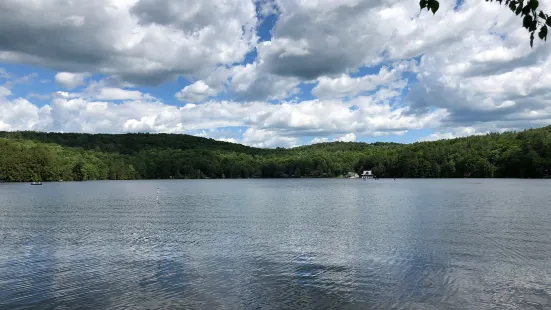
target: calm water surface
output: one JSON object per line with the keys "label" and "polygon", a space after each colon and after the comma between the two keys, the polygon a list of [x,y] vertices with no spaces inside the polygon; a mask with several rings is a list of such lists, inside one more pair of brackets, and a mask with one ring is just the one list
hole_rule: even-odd
{"label": "calm water surface", "polygon": [[72,183],[45,183],[42,187],[23,184],[0,184],[0,309],[436,309],[551,309],[551,180],[402,180],[370,181],[350,180],[247,180],[115,181]]}

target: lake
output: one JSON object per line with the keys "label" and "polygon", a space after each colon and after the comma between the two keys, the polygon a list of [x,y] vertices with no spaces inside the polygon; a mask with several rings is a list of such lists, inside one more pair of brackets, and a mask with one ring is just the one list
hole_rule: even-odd
{"label": "lake", "polygon": [[212,180],[110,181],[49,183],[40,186],[0,183],[0,309],[345,309],[551,309],[551,180],[473,179],[443,180],[370,180],[324,179],[256,180]]}

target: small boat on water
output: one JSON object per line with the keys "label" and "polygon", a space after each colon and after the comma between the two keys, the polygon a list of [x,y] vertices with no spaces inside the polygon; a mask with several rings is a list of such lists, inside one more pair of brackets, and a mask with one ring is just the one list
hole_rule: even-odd
{"label": "small boat on water", "polygon": [[31,185],[42,185],[42,182],[31,182]]}

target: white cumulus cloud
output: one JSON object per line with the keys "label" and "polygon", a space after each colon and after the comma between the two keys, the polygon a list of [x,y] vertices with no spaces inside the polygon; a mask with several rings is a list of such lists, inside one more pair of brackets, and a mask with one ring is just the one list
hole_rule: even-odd
{"label": "white cumulus cloud", "polygon": [[55,76],[55,82],[59,85],[66,89],[72,89],[85,84],[85,80],[89,75],[85,73],[58,72]]}
{"label": "white cumulus cloud", "polygon": [[185,87],[179,92],[175,95],[178,100],[182,101],[199,102],[204,100],[211,96],[215,96],[218,92],[217,90],[212,88],[203,81],[201,80]]}
{"label": "white cumulus cloud", "polygon": [[[191,133],[264,147],[286,146],[327,141],[360,141],[367,137],[400,135],[412,130],[433,129],[427,140],[548,125],[551,121],[551,44],[537,40],[532,48],[519,18],[502,5],[478,0],[464,0],[457,9],[455,0],[441,0],[437,14],[419,10],[418,2],[393,0],[377,1],[345,0],[341,1],[249,0],[214,1],[140,0],[123,1],[105,0],[82,2],[54,0],[17,1],[0,0],[0,33],[7,34],[0,39],[0,61],[15,65],[22,64],[53,69],[58,88],[46,106],[47,96],[30,91],[35,80],[52,79],[32,73],[22,76],[0,69],[1,125],[6,130],[22,129],[98,132],[119,132],[138,131]],[[169,95],[143,88],[168,81],[179,83],[184,80],[195,82],[173,89]],[[551,10],[551,3],[540,2],[543,11]],[[267,20],[274,20],[273,28],[266,32]]]}
{"label": "white cumulus cloud", "polygon": [[4,0],[0,2],[0,33],[4,33],[0,45],[0,61],[37,65],[63,72],[90,72],[121,76],[125,80],[146,84],[156,84],[177,75],[194,76],[210,70],[220,64],[230,64],[241,61],[257,40],[255,28],[257,21],[254,2],[250,1],[234,0],[225,1],[211,0],[196,1],[188,0],[141,0],[133,1],[111,0],[84,1],[42,0],[32,1]]}
{"label": "white cumulus cloud", "polygon": [[356,135],[353,133],[349,133],[342,136],[336,138],[335,141],[348,142],[354,142],[356,139]]}

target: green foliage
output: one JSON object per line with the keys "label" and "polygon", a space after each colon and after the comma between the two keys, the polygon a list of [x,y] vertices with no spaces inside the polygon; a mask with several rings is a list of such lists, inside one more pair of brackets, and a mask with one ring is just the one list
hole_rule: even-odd
{"label": "green foliage", "polygon": [[[547,26],[551,26],[551,17],[546,14],[541,10],[538,13],[539,1],[537,0],[527,0],[525,4],[525,0],[496,0],[500,4],[504,3],[513,13],[522,17],[522,26],[527,29],[530,34],[530,46],[533,47],[533,43],[536,31],[539,29],[538,33],[538,37],[542,40],[546,41],[548,31]],[[420,0],[419,4],[421,10],[426,8],[428,11],[432,11],[434,15],[439,10],[439,2],[436,0]],[[486,0],[486,2],[493,2],[494,0]]]}
{"label": "green foliage", "polygon": [[436,0],[420,0],[420,7],[421,9],[425,8],[429,11],[432,11],[434,15],[438,10],[439,8],[439,2]]}
{"label": "green foliage", "polygon": [[338,177],[351,172],[359,173],[363,170],[372,170],[379,177],[435,178],[476,177],[504,177],[539,178],[547,176],[551,171],[551,125],[545,128],[522,131],[412,144],[335,142],[318,144],[288,149],[261,149],[185,135],[154,134],[95,135],[30,132],[0,132],[0,180],[9,181],[78,181],[108,179],[122,180],[127,179],[269,178]]}
{"label": "green foliage", "polygon": [[[20,139],[25,133],[1,133],[2,136],[11,138],[0,138],[0,180],[13,182],[24,181],[76,181],[110,179],[110,174],[129,162],[129,158],[119,154],[110,154],[60,146],[55,144]],[[121,179],[130,179],[141,178],[137,173],[127,169],[121,174]]]}

